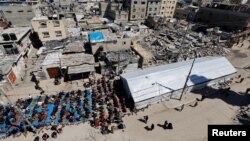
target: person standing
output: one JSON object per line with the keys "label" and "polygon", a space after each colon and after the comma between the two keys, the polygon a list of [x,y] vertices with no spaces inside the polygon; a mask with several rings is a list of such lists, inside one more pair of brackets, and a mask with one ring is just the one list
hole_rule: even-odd
{"label": "person standing", "polygon": [[152,131],[154,128],[154,124],[151,124],[151,126],[150,130]]}
{"label": "person standing", "polygon": [[148,118],[147,114],[145,117],[144,115],[144,121],[147,125]]}

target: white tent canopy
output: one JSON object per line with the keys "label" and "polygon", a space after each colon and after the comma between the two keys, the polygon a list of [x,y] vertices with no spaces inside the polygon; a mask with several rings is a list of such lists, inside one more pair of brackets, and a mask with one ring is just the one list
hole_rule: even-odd
{"label": "white tent canopy", "polygon": [[[171,92],[179,90],[183,88],[191,66],[193,60],[186,61],[170,64],[145,69],[140,71],[124,74],[121,77],[123,81],[126,90],[132,97],[135,103],[155,97]],[[202,58],[198,58],[195,62],[188,81],[186,86],[191,86],[203,83],[230,75],[236,73],[236,70],[231,64],[225,57],[206,57]]]}

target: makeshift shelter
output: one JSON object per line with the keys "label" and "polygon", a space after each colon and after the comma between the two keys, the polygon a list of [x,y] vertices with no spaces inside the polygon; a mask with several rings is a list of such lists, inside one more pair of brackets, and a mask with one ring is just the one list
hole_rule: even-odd
{"label": "makeshift shelter", "polygon": [[[184,86],[192,64],[192,60],[185,61],[171,64],[170,64],[149,68],[139,71],[125,74],[121,75],[121,79],[123,82],[123,86],[126,92],[127,97],[134,101],[136,108],[141,108],[159,101],[166,100],[173,96],[179,97]],[[228,60],[224,57],[206,57],[202,58],[195,59],[194,65],[189,76],[186,89],[191,90],[202,88],[207,85],[211,85],[231,78],[237,71]]]}
{"label": "makeshift shelter", "polygon": [[82,53],[76,53],[72,54],[63,54],[61,59],[61,63],[62,71],[67,81],[68,80],[76,80],[78,79],[87,78],[91,72],[95,72],[94,62],[94,58],[93,55]]}

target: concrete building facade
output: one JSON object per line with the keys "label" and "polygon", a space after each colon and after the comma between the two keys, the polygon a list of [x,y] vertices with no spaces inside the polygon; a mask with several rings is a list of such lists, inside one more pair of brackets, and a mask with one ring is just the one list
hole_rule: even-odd
{"label": "concrete building facade", "polygon": [[146,17],[147,4],[147,0],[131,0],[130,3],[129,20],[132,22],[144,22],[144,21]]}
{"label": "concrete building facade", "polygon": [[189,18],[189,20],[194,20],[197,12],[198,12],[199,8],[200,7],[192,6],[190,4],[190,6],[183,8],[176,8],[174,16],[174,18],[181,19],[185,19]]}
{"label": "concrete building facade", "polygon": [[250,18],[250,9],[248,6],[240,5],[230,5],[214,3],[214,4],[211,5],[211,7],[201,7],[197,13],[196,16],[195,21],[198,22],[206,24],[212,27],[220,27],[224,30],[230,31],[239,30],[243,30],[249,22]]}
{"label": "concrete building facade", "polygon": [[41,16],[43,17],[34,17],[31,22],[33,28],[35,32],[37,32],[41,41],[43,42],[53,40],[58,40],[65,39],[67,36],[65,26],[64,19],[55,18],[51,19],[45,16]]}
{"label": "concrete building facade", "polygon": [[6,19],[10,22],[12,23],[12,25],[20,27],[21,26],[30,26],[30,21],[35,15],[31,6],[15,5],[13,6],[2,6],[1,9],[2,10],[4,14]]}
{"label": "concrete building facade", "polygon": [[161,0],[148,0],[147,5],[147,9],[146,14],[147,18],[149,16],[155,16],[160,14],[161,2]]}
{"label": "concrete building facade", "polygon": [[[129,50],[131,46],[131,41],[132,41],[130,37],[123,37],[119,35],[102,31],[104,32],[90,32],[88,36],[89,36],[89,40],[91,45],[92,54],[96,54],[97,53],[99,49],[101,49],[105,52],[114,51]],[[93,35],[95,34],[98,39],[93,39],[91,36]],[[100,37],[102,38],[99,38]]]}
{"label": "concrete building facade", "polygon": [[[119,25],[119,23],[128,22],[129,15],[128,11],[121,10],[123,9],[121,8],[122,4],[119,3],[115,3],[109,2],[107,6],[106,5],[106,10],[102,10],[102,14],[103,13],[105,14],[102,16],[107,17],[110,19],[114,21],[114,23],[118,23]],[[105,3],[106,2],[102,2],[102,3],[102,5],[104,5],[103,3]]]}
{"label": "concrete building facade", "polygon": [[162,0],[161,3],[160,16],[168,17],[169,18],[173,18],[175,11],[177,3],[177,0]]}
{"label": "concrete building facade", "polygon": [[25,66],[24,59],[24,58],[28,57],[28,56],[31,51],[30,47],[31,49],[32,45],[29,39],[30,30],[31,31],[29,27],[20,27],[16,28],[8,28],[0,32],[2,33],[0,40],[0,81],[7,82],[10,84],[15,84],[17,80],[21,78],[23,74],[23,70]]}

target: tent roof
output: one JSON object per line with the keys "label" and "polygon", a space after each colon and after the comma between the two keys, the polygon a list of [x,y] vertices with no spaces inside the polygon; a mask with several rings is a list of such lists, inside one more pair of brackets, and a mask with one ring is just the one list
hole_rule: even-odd
{"label": "tent roof", "polygon": [[[137,102],[167,93],[175,90],[182,89],[185,83],[186,78],[188,74],[193,60],[186,61],[170,64],[145,69],[140,71],[124,74],[121,77],[126,80],[130,91],[135,103]],[[194,85],[218,78],[235,73],[237,71],[225,57],[205,57],[196,59],[190,76],[187,85],[190,86]]]}

